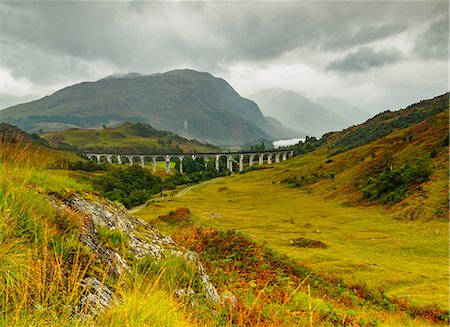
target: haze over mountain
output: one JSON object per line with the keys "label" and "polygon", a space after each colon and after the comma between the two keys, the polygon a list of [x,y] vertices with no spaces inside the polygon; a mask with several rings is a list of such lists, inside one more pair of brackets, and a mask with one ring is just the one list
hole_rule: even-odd
{"label": "haze over mountain", "polygon": [[0,112],[0,120],[15,124],[28,131],[35,131],[42,129],[46,131],[67,129],[71,127],[98,128],[104,125],[114,125],[125,121],[149,123],[156,128],[170,131],[187,138],[194,138],[200,141],[221,145],[238,145],[258,139],[277,139],[303,136],[302,133],[284,128],[281,124],[266,120],[255,103],[242,97],[224,80],[206,73],[185,69],[150,75],[143,75],[132,73],[120,76],[112,75],[95,82],[85,82],[67,87],[39,100],[10,107]]}
{"label": "haze over mountain", "polygon": [[373,116],[373,115],[366,111],[342,99],[334,97],[321,97],[313,100],[315,103],[319,104],[335,113],[340,115],[344,117],[348,120],[353,124],[361,123]]}
{"label": "haze over mountain", "polygon": [[8,107],[13,106],[18,104],[32,101],[37,99],[41,97],[34,95],[16,96],[5,94],[1,94],[0,92],[0,110],[4,109]]}
{"label": "haze over mountain", "polygon": [[[355,107],[347,106],[344,101],[335,101],[339,104],[331,109],[314,102],[296,92],[290,90],[274,89],[266,89],[247,96],[256,102],[264,114],[270,116],[274,117],[287,127],[303,131],[309,135],[320,136],[327,132],[341,129],[352,125],[352,123],[361,122],[359,118],[363,116],[367,118],[371,115]],[[323,103],[333,103],[329,99],[325,99]]]}

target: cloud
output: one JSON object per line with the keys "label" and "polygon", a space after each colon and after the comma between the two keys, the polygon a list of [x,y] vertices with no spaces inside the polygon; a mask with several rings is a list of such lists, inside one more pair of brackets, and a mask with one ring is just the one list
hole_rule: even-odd
{"label": "cloud", "polygon": [[[267,86],[277,87],[276,83],[295,90],[308,85],[308,81],[315,80],[318,88],[324,81],[332,80],[333,89],[344,94],[348,85],[349,71],[363,73],[401,64],[403,69],[418,59],[433,65],[446,59],[448,39],[445,25],[448,20],[448,3],[431,1],[363,1],[233,2],[156,2],[148,1],[108,2],[65,1],[8,2],[3,0],[0,4],[0,64],[3,71],[8,72],[8,80],[14,87],[1,87],[0,94],[13,89],[16,94],[40,94],[82,81],[98,79],[110,74],[127,72],[154,73],[180,68],[191,68],[208,72],[232,80],[233,87],[245,89],[246,94]],[[423,87],[431,92],[429,80],[422,80]],[[392,78],[383,69],[384,75],[378,78]],[[379,102],[385,101],[379,88]],[[240,74],[243,70],[256,75]],[[262,73],[265,79],[257,79]]]}
{"label": "cloud", "polygon": [[393,48],[380,50],[376,50],[371,47],[360,47],[357,51],[346,55],[345,57],[337,59],[331,62],[326,66],[325,71],[354,72],[364,72],[374,68],[381,67],[387,64],[395,63],[401,59],[402,55],[400,51]]}
{"label": "cloud", "polygon": [[430,23],[427,29],[418,35],[414,50],[421,58],[428,60],[448,60],[449,29],[449,19],[448,15],[441,15],[434,20]]}

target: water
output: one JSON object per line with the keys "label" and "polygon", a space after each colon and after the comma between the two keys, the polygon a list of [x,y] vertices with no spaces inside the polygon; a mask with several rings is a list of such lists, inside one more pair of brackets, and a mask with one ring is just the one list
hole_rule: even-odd
{"label": "water", "polygon": [[293,139],[278,140],[273,142],[273,145],[275,149],[279,147],[293,145],[297,144],[300,141],[305,141],[305,139],[303,138],[291,138]]}

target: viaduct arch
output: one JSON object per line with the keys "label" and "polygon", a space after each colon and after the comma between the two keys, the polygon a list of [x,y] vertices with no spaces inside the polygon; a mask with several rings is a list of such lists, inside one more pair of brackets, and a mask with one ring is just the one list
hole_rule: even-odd
{"label": "viaduct arch", "polygon": [[282,150],[280,151],[250,152],[233,152],[211,153],[190,153],[182,154],[178,153],[174,154],[169,153],[159,154],[110,154],[86,153],[87,158],[99,162],[103,159],[110,163],[116,160],[118,164],[124,164],[126,159],[129,165],[139,163],[143,168],[147,162],[151,161],[153,165],[153,171],[156,171],[157,165],[157,161],[165,161],[165,171],[168,175],[171,171],[170,164],[172,158],[178,158],[180,165],[179,171],[183,175],[183,162],[184,158],[191,157],[194,161],[196,158],[203,157],[206,168],[209,161],[214,160],[214,166],[216,170],[220,171],[220,159],[225,156],[226,160],[226,168],[232,172],[233,172],[233,163],[236,162],[239,171],[244,171],[244,157],[248,155],[248,164],[250,167],[256,164],[262,167],[265,163],[268,164],[279,163],[293,157],[296,153],[295,150]]}

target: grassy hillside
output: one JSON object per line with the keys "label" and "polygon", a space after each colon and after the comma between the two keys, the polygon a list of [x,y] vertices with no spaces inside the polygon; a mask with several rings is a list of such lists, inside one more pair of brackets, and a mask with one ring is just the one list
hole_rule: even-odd
{"label": "grassy hillside", "polygon": [[[422,121],[356,148],[331,156],[327,145],[315,151],[263,169],[218,179],[184,191],[182,196],[159,199],[136,214],[174,236],[175,244],[151,226],[129,215],[124,208],[99,197],[90,184],[74,179],[72,173],[55,167],[65,153],[3,136],[0,148],[0,216],[5,218],[0,220],[0,325],[13,326],[71,325],[80,326],[228,326],[232,325],[273,326],[411,326],[448,325],[448,111],[435,114]],[[368,198],[366,189],[389,184],[396,173],[409,177],[398,180],[405,188],[402,200],[386,203],[377,198]]]}
{"label": "grassy hillside", "polygon": [[220,149],[212,145],[206,145],[194,140],[189,140],[169,132],[156,130],[149,125],[141,123],[131,123],[127,122],[115,128],[106,128],[97,130],[89,129],[70,129],[63,132],[47,133],[42,136],[48,143],[54,147],[64,148],[64,146],[75,147],[84,152],[105,153],[126,153],[130,154],[137,153],[165,153],[163,152],[177,153],[214,152]]}
{"label": "grassy hillside", "polygon": [[[330,155],[329,143],[310,153],[264,169],[215,181],[196,188],[170,201],[154,203],[136,214],[177,235],[184,235],[186,229],[173,226],[161,218],[169,212],[175,212],[177,208],[188,208],[192,213],[191,224],[203,228],[207,226],[221,230],[232,229],[240,231],[259,244],[264,244],[291,257],[324,278],[339,278],[350,284],[366,285],[370,290],[387,294],[389,298],[399,302],[414,303],[423,308],[429,305],[436,305],[443,310],[447,310],[448,300],[448,162],[448,109],[409,127],[395,130],[386,136],[339,154]],[[398,171],[400,175],[410,176],[422,163],[426,163],[428,173],[422,180],[401,179],[405,198],[386,204],[380,199],[367,198],[364,191],[372,181],[379,180],[381,174]],[[345,137],[346,133],[334,135],[335,139]]]}
{"label": "grassy hillside", "polygon": [[[175,291],[181,288],[196,290],[196,301],[206,308],[211,305],[202,292],[196,267],[182,258],[164,256],[156,263],[150,255],[141,257],[135,255],[136,246],[158,233],[149,226],[144,226],[124,214],[124,209],[105,201],[95,195],[91,186],[74,180],[66,170],[50,170],[61,158],[53,151],[25,142],[2,140],[0,148],[0,227],[0,326],[132,326],[152,325],[157,326],[195,326],[199,323],[200,309],[189,312],[184,307],[193,300],[187,296],[182,299],[176,296]],[[138,243],[131,234],[124,234],[126,225],[140,227]],[[108,224],[94,220],[89,216],[94,211],[98,212],[97,220],[107,214]],[[77,201],[83,201],[78,209],[71,207]],[[169,243],[169,249],[184,250]],[[202,325],[212,318],[206,316]],[[160,240],[158,250],[163,245]]]}
{"label": "grassy hillside", "polygon": [[[333,133],[326,138],[330,147],[337,153],[342,152],[365,144],[388,135],[397,130],[409,127],[422,121],[429,117],[439,113],[448,111],[449,105],[449,92],[431,99],[425,100],[409,106],[401,110],[395,111],[386,111],[375,116],[363,124],[350,127],[342,132]],[[411,134],[408,138],[413,138],[417,135]]]}

